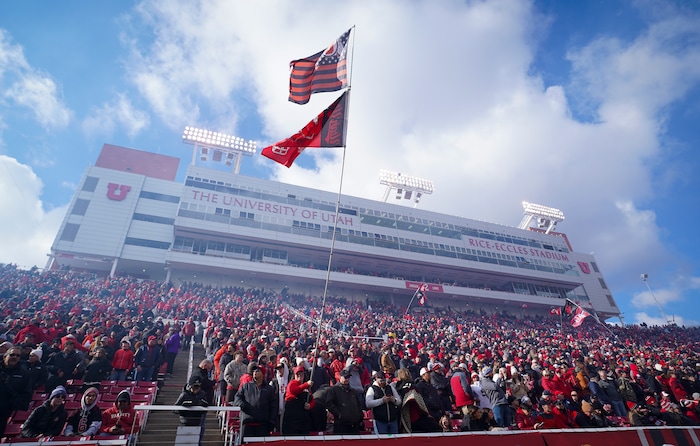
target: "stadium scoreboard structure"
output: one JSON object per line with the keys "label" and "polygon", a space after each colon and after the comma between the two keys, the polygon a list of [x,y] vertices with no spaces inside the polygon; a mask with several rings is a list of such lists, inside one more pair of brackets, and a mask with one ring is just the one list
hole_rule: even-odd
{"label": "stadium scoreboard structure", "polygon": [[[52,246],[47,269],[69,268],[113,275],[123,274],[175,283],[198,282],[221,286],[260,287],[321,296],[325,285],[338,194],[192,165],[188,166],[184,183],[174,180],[180,159],[172,157],[105,144],[95,165],[86,169]],[[551,308],[562,307],[567,298],[605,318],[619,316],[620,312],[592,255],[575,252],[564,234],[533,228],[510,227],[393,204],[343,195],[340,202],[328,293],[354,300],[383,300],[405,306],[420,283],[427,283],[428,305],[490,312],[506,310],[512,314],[529,313],[546,314]]]}

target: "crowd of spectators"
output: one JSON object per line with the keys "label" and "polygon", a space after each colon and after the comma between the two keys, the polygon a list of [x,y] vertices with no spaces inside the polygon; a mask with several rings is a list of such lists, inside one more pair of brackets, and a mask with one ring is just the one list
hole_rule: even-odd
{"label": "crowd of spectators", "polygon": [[[202,342],[208,355],[197,370],[200,390],[211,404],[220,393],[222,402],[233,402],[239,389],[256,378],[277,389],[276,416],[269,429],[282,429],[286,387],[300,366],[306,372],[299,382],[308,382],[308,398],[317,402],[309,410],[309,430],[325,430],[325,411],[333,412],[333,388],[343,384],[353,391],[361,408],[374,410],[375,403],[367,404],[367,391],[381,392],[382,402],[397,406],[389,411],[401,431],[414,432],[446,429],[446,420],[459,419],[458,430],[529,429],[631,425],[698,425],[700,394],[700,328],[694,327],[632,325],[624,327],[598,324],[590,318],[575,329],[558,317],[513,315],[442,308],[404,314],[404,309],[380,301],[354,301],[328,296],[319,333],[320,297],[260,288],[216,287],[193,283],[174,285],[127,277],[108,278],[68,271],[21,270],[9,264],[0,268],[0,354],[4,355],[0,374],[7,375],[21,368],[28,378],[19,385],[0,385],[0,421],[27,406],[32,391],[38,388],[58,398],[69,379],[81,379],[88,385],[109,378],[154,379],[154,372],[193,341]],[[179,373],[169,365],[168,374]]]}

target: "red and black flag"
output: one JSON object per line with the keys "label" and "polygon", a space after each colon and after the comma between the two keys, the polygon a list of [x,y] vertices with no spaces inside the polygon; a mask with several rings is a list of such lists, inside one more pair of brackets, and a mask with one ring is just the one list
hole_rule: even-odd
{"label": "red and black flag", "polygon": [[261,154],[289,168],[302,151],[308,147],[345,147],[347,107],[349,92],[346,91],[330,106],[306,125],[303,129],[289,137],[261,150]]}
{"label": "red and black flag", "polygon": [[574,303],[567,299],[563,310],[565,315],[572,315],[573,311],[575,310],[576,306]]}
{"label": "red and black flag", "polygon": [[582,308],[578,307],[574,310],[574,314],[571,321],[573,327],[578,327],[582,324],[586,317],[590,316],[590,313]]}

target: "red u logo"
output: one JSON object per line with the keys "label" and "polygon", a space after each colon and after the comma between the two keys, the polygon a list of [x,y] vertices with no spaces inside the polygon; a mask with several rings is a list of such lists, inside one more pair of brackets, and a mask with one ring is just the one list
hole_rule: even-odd
{"label": "red u logo", "polygon": [[121,201],[125,199],[128,192],[130,191],[131,187],[127,185],[122,185],[114,183],[108,183],[107,190],[107,196],[110,200]]}

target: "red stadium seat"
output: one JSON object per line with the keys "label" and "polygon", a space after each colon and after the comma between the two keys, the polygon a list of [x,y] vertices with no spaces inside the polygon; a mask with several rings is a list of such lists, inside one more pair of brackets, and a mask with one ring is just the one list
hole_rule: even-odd
{"label": "red stadium seat", "polygon": [[106,402],[112,402],[116,401],[118,394],[114,393],[106,393],[100,395],[99,401]]}
{"label": "red stadium seat", "polygon": [[81,405],[81,401],[67,401],[63,404],[65,409],[69,414],[70,415],[72,411],[76,411],[80,409]]}
{"label": "red stadium seat", "polygon": [[133,393],[136,394],[155,394],[157,388],[155,387],[144,387],[138,386],[133,389]]}
{"label": "red stadium seat", "polygon": [[11,423],[7,425],[5,429],[4,436],[10,438],[18,437],[21,433],[21,423]]}
{"label": "red stadium seat", "polygon": [[14,413],[11,417],[9,423],[11,423],[22,424],[28,417],[31,413],[31,410],[24,410],[26,411],[19,410]]}

